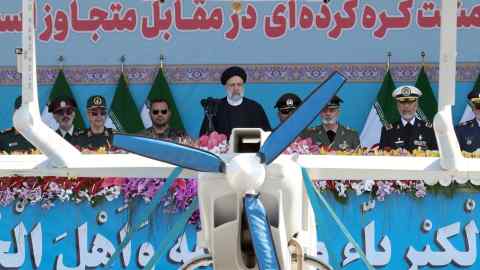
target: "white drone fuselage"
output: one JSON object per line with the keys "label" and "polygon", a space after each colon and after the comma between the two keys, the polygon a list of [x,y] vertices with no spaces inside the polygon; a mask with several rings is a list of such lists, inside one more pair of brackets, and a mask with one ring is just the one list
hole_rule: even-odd
{"label": "white drone fuselage", "polygon": [[[291,269],[292,265],[288,242],[294,236],[301,244],[305,253],[316,256],[316,228],[314,214],[303,186],[301,167],[294,161],[292,156],[282,155],[264,169],[263,179],[248,178],[250,169],[253,176],[261,176],[258,166],[266,166],[261,164],[255,153],[235,153],[245,134],[260,134],[258,145],[265,140],[269,134],[258,129],[234,129],[230,141],[230,159],[226,160],[227,164],[227,175],[215,173],[199,173],[198,192],[202,228],[198,235],[197,244],[203,248],[207,248],[213,259],[214,269],[257,269],[256,266],[249,265],[248,251],[244,247],[248,234],[242,226],[243,198],[246,193],[260,193],[259,197],[265,208],[281,269]],[[251,162],[253,164],[230,165],[240,158],[243,163]]]}

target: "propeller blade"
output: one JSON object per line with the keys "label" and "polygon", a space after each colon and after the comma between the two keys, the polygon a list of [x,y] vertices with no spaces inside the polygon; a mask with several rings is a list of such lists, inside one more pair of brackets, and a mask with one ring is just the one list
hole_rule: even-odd
{"label": "propeller blade", "polygon": [[117,147],[139,155],[168,163],[188,169],[204,172],[225,172],[225,164],[221,158],[213,153],[192,147],[164,140],[161,140],[140,136],[121,134],[116,133],[113,137],[113,145]]}
{"label": "propeller blade", "polygon": [[338,90],[342,87],[346,80],[344,76],[337,72],[334,72],[306,98],[300,107],[284,122],[275,129],[267,139],[260,149],[259,154],[263,163],[268,164],[275,160],[277,156],[281,154],[294,140],[316,117],[321,109],[328,103]]}

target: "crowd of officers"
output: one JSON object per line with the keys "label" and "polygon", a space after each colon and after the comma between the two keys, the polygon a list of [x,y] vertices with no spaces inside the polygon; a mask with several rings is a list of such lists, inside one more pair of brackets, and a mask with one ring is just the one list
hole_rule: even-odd
{"label": "crowd of officers", "polygon": [[[94,95],[89,98],[86,105],[89,128],[81,130],[74,126],[74,121],[77,110],[77,104],[72,98],[63,96],[58,97],[49,103],[48,110],[52,115],[58,125],[56,132],[66,140],[79,149],[97,150],[101,148],[108,150],[112,150],[112,138],[114,130],[105,126],[108,115],[107,110],[107,104],[105,98],[100,95]],[[148,106],[152,126],[140,132],[139,135],[149,136],[153,138],[168,139],[174,139],[185,135],[183,132],[169,126],[171,114],[167,101],[160,99],[150,100]],[[35,149],[33,145],[28,141],[12,127],[0,133],[0,152],[27,152]],[[21,97],[17,97],[15,101],[15,110],[21,107]]]}
{"label": "crowd of officers", "polygon": [[[230,135],[232,129],[238,127],[258,127],[270,132],[270,125],[262,106],[253,100],[244,97],[244,85],[247,80],[247,74],[242,68],[234,66],[226,69],[221,76],[221,82],[227,92],[225,97],[215,102],[215,112],[207,121],[207,112],[204,118],[200,134],[205,134],[214,130],[218,132]],[[399,87],[393,91],[392,96],[396,101],[396,105],[400,118],[397,122],[384,124],[381,131],[380,141],[375,147],[386,150],[404,149],[410,151],[417,150],[437,150],[437,144],[432,124],[419,118],[417,112],[419,101],[422,97],[422,92],[416,87],[407,85]],[[87,100],[87,112],[89,123],[89,128],[81,131],[73,126],[77,105],[73,99],[66,97],[59,97],[49,103],[49,110],[58,124],[56,132],[79,149],[87,148],[94,150],[104,146],[107,150],[111,148],[113,129],[105,127],[107,116],[107,104],[105,98],[99,95],[94,95]],[[338,96],[334,96],[323,108],[319,108],[321,124],[307,129],[299,136],[305,138],[311,138],[313,142],[330,150],[354,150],[360,147],[358,132],[338,122],[342,100]],[[185,135],[185,133],[170,126],[171,111],[168,102],[162,99],[150,100],[148,105],[152,126],[144,130],[139,134],[158,139],[170,139],[174,140]],[[480,148],[480,89],[473,89],[468,95],[468,100],[475,117],[455,127],[455,131],[462,151],[473,152]],[[12,127],[0,133],[0,152],[28,151],[35,148]],[[279,98],[274,106],[281,125],[302,103],[301,98],[292,93],[286,93]],[[21,106],[21,97],[15,100],[15,110]]]}

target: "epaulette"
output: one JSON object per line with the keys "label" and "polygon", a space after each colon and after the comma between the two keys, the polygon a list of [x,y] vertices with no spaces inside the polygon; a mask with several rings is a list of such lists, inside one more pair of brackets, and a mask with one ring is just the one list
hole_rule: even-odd
{"label": "epaulette", "polygon": [[433,124],[428,121],[426,123],[425,121],[425,126],[428,128],[432,128],[433,126]]}
{"label": "epaulette", "polygon": [[84,135],[86,132],[86,130],[80,130],[78,131],[74,131],[73,134],[75,136]]}
{"label": "epaulette", "polygon": [[385,126],[384,126],[386,130],[389,130],[393,128],[394,127],[390,124],[385,124]]}
{"label": "epaulette", "polygon": [[349,131],[356,132],[356,130],[348,126],[346,126],[345,129]]}

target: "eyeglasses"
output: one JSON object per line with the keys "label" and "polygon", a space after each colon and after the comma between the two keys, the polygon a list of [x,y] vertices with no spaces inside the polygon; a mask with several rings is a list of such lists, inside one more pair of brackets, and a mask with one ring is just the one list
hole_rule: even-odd
{"label": "eyeglasses", "polygon": [[93,116],[100,116],[98,115],[105,116],[107,114],[105,110],[100,110],[102,111],[89,111],[89,113]]}
{"label": "eyeglasses", "polygon": [[65,109],[61,109],[54,112],[54,114],[61,115],[71,115],[74,111],[74,109],[72,108],[67,108]]}
{"label": "eyeglasses", "polygon": [[162,109],[164,110],[152,110],[152,114],[154,115],[158,115],[160,113],[164,115],[165,115],[169,112],[168,111],[167,109]]}
{"label": "eyeglasses", "polygon": [[292,113],[295,109],[281,109],[278,111],[282,114],[288,114]]}

